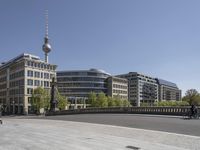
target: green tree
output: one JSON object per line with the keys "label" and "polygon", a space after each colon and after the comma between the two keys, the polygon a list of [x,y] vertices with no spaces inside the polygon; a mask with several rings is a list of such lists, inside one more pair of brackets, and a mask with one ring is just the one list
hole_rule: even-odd
{"label": "green tree", "polygon": [[90,92],[88,98],[88,103],[91,104],[92,107],[97,107],[97,98],[96,93],[92,92]]}
{"label": "green tree", "polygon": [[182,99],[182,101],[186,101],[187,102],[191,105],[193,104],[198,105],[200,105],[200,95],[196,89],[190,89],[186,91],[185,95]]}
{"label": "green tree", "polygon": [[187,106],[190,104],[188,102],[184,101],[160,101],[162,102],[157,102],[153,105],[156,106]]}
{"label": "green tree", "polygon": [[129,101],[125,99],[126,100],[122,100],[122,101],[124,107],[129,107],[130,106],[130,102]]}
{"label": "green tree", "polygon": [[116,106],[116,104],[114,98],[113,98],[109,96],[107,98],[108,103],[108,107],[112,107]]}
{"label": "green tree", "polygon": [[121,107],[123,106],[122,100],[120,99],[119,95],[115,97],[114,98],[116,106]]}
{"label": "green tree", "polygon": [[107,98],[103,92],[102,92],[98,94],[97,98],[97,102],[98,106],[96,107],[108,107],[108,103]]}
{"label": "green tree", "polygon": [[57,90],[56,97],[56,98],[58,102],[57,106],[59,109],[60,110],[65,110],[66,106],[67,106],[68,102],[66,98],[67,97],[62,96]]}
{"label": "green tree", "polygon": [[33,90],[32,99],[32,105],[37,113],[40,113],[40,109],[43,108],[45,109],[43,110],[48,110],[50,106],[50,96],[49,91],[48,91],[45,89],[41,87],[37,87],[37,88]]}

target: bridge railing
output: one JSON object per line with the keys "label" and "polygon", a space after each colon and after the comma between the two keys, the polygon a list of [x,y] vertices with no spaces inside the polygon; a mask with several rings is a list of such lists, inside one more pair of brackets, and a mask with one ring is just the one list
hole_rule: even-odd
{"label": "bridge railing", "polygon": [[[178,116],[186,114],[190,111],[190,107],[186,106],[182,107],[117,107],[99,108],[92,108],[78,109],[68,110],[52,112],[47,113],[47,115],[61,115],[74,114],[78,114],[95,113],[121,113],[144,114],[148,114],[165,115],[176,115]],[[199,110],[200,112],[200,108],[198,108]]]}

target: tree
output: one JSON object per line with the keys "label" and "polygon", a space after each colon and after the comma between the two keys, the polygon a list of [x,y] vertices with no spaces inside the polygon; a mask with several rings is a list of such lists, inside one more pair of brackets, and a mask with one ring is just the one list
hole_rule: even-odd
{"label": "tree", "polygon": [[120,99],[119,95],[115,97],[114,96],[116,106],[120,107],[123,106],[122,100]]}
{"label": "tree", "polygon": [[108,107],[112,107],[116,106],[115,100],[111,97],[109,95],[107,98],[108,103]]}
{"label": "tree", "polygon": [[153,105],[156,106],[187,106],[190,104],[188,102],[184,101],[160,101],[162,102],[157,102]]}
{"label": "tree", "polygon": [[37,88],[33,90],[32,98],[32,102],[31,102],[33,107],[37,113],[40,113],[40,109],[43,108],[45,109],[43,110],[48,110],[50,106],[50,96],[49,91],[48,91],[45,89],[41,87],[37,87]]}
{"label": "tree", "polygon": [[126,100],[122,100],[122,101],[124,107],[129,107],[130,106],[130,102],[129,101],[125,99]]}
{"label": "tree", "polygon": [[65,110],[66,106],[67,106],[68,102],[66,98],[67,97],[62,96],[57,90],[56,97],[56,98],[58,102],[57,108],[58,106],[59,110]]}
{"label": "tree", "polygon": [[97,105],[97,100],[96,93],[92,92],[90,92],[88,98],[88,103],[91,104],[92,107],[96,107]]}
{"label": "tree", "polygon": [[191,106],[192,104],[199,105],[200,105],[200,96],[197,90],[195,89],[190,89],[186,91],[185,95],[182,99],[182,100],[188,102]]}
{"label": "tree", "polygon": [[195,96],[199,95],[198,91],[195,89],[190,89],[186,91],[185,95],[189,97]]}
{"label": "tree", "polygon": [[98,106],[96,107],[108,107],[108,103],[107,98],[103,92],[102,92],[98,94],[97,98],[97,102]]}

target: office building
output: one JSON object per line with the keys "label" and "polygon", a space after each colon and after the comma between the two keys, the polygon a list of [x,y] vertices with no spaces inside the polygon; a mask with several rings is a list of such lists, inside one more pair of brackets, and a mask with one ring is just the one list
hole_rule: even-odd
{"label": "office building", "polygon": [[156,79],[158,83],[159,87],[159,101],[171,101],[169,100],[177,101],[181,100],[181,91],[177,86],[176,84],[162,79]]}
{"label": "office building", "polygon": [[128,81],[128,98],[130,102],[133,106],[140,106],[140,103],[146,103],[149,105],[153,105],[155,101],[156,103],[158,100],[158,86],[157,81],[153,78],[149,76],[141,74],[141,73],[134,72],[130,72],[127,74],[117,75],[117,77],[126,78]]}
{"label": "office building", "polygon": [[89,93],[92,92],[98,93],[102,92],[107,93],[107,85],[106,80],[110,75],[111,74],[104,72],[106,71],[95,69],[92,69],[88,70],[83,70],[65,71],[58,71],[57,74],[57,86],[59,91],[63,96],[70,97],[77,97],[82,98],[88,97]]}
{"label": "office building", "polygon": [[119,97],[120,99],[124,99],[128,100],[128,80],[126,79],[112,76],[110,77],[108,77],[107,80],[107,84],[108,90],[107,95],[113,97]]}
{"label": "office building", "polygon": [[49,89],[50,87],[51,78],[56,75],[55,71],[56,67],[56,65],[52,65],[47,63],[43,61],[38,57],[30,54],[22,54],[18,56],[7,62],[2,64],[0,67],[0,104],[2,104],[7,112],[10,113],[17,114],[15,113],[22,114],[22,113],[26,114],[31,111],[31,98],[34,87],[35,88],[39,86]]}

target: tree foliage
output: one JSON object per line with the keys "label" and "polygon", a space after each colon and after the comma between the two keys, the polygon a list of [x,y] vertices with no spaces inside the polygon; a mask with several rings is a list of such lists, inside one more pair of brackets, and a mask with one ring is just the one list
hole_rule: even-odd
{"label": "tree foliage", "polygon": [[186,91],[185,95],[182,99],[182,101],[188,102],[190,106],[191,105],[193,104],[196,105],[200,105],[200,95],[196,89],[190,89]]}
{"label": "tree foliage", "polygon": [[91,104],[92,107],[95,107],[97,104],[97,98],[95,93],[93,92],[91,92],[88,97],[88,103]]}
{"label": "tree foliage", "polygon": [[94,92],[91,92],[88,97],[88,104],[90,104],[92,108],[93,107],[117,107],[115,106],[120,107],[125,106],[123,107],[131,106],[129,101],[128,100],[120,99],[120,97],[119,96],[113,97],[107,96],[102,92],[96,95]]}
{"label": "tree foliage", "polygon": [[40,110],[42,108],[44,108],[46,110],[48,110],[50,106],[50,96],[49,91],[48,91],[45,89],[41,87],[37,87],[37,88],[33,90],[32,98],[32,102],[31,102],[34,109],[38,114]]}
{"label": "tree foliage", "polygon": [[188,102],[182,101],[160,101],[162,102],[158,102],[154,103],[154,106],[187,106],[190,104]]}
{"label": "tree foliage", "polygon": [[65,110],[66,106],[67,106],[68,102],[66,98],[67,97],[62,96],[57,90],[56,94],[56,98],[58,102],[57,106],[59,109],[60,110]]}
{"label": "tree foliage", "polygon": [[103,92],[102,92],[100,93],[99,93],[97,97],[97,101],[98,107],[108,107],[108,103],[107,98]]}

